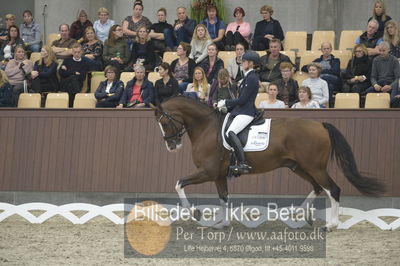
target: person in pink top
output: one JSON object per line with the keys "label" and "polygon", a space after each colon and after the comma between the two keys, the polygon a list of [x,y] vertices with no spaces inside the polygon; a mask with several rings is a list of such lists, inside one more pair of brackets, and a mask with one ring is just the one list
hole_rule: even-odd
{"label": "person in pink top", "polygon": [[233,16],[235,17],[235,21],[228,24],[227,28],[226,29],[226,43],[225,50],[230,51],[236,50],[235,49],[235,45],[239,43],[242,43],[245,47],[247,51],[248,48],[250,39],[251,31],[250,23],[242,21],[245,15],[245,12],[242,7],[236,7],[234,11]]}

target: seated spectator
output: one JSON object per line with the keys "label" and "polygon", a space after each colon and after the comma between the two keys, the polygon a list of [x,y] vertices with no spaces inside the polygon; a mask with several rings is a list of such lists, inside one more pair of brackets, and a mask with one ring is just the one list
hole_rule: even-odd
{"label": "seated spectator", "polygon": [[141,65],[135,66],[135,77],[130,81],[127,84],[120,100],[120,104],[116,108],[122,108],[123,106],[129,108],[141,108],[148,107],[154,103],[154,94],[155,90],[153,84],[147,80],[145,73],[145,68]]}
{"label": "seated spectator", "polygon": [[386,24],[384,32],[384,41],[387,41],[390,45],[390,54],[394,56],[400,61],[400,30],[397,23],[393,20],[389,20]]}
{"label": "seated spectator", "polygon": [[391,20],[391,17],[387,15],[386,14],[386,9],[384,3],[384,2],[379,0],[375,2],[373,10],[373,14],[372,17],[369,18],[368,22],[374,19],[375,20],[379,23],[379,26],[377,32],[377,37],[380,38],[383,36],[386,22]]}
{"label": "seated spectator", "polygon": [[200,62],[199,66],[203,69],[206,74],[207,79],[209,84],[212,84],[213,81],[216,80],[219,70],[223,69],[224,67],[224,62],[219,58],[218,57],[218,49],[216,44],[214,43],[209,44],[207,50],[208,51],[207,56],[204,60]]}
{"label": "seated spectator", "polygon": [[109,19],[109,10],[104,7],[100,7],[97,13],[99,18],[99,20],[94,21],[93,27],[95,31],[97,38],[103,43],[107,40],[109,33],[110,28],[115,24],[114,20]]}
{"label": "seated spectator", "polygon": [[399,62],[398,62],[397,58],[389,54],[390,50],[390,45],[385,40],[378,46],[380,55],[374,58],[372,65],[371,80],[372,87],[368,88],[366,92],[368,93],[375,92],[383,92],[392,93],[392,102],[394,99],[395,93],[396,93],[400,76]]}
{"label": "seated spectator", "polygon": [[288,106],[282,101],[277,99],[278,91],[278,87],[276,83],[273,82],[269,84],[268,91],[268,100],[260,102],[260,108],[285,108]]}
{"label": "seated spectator", "polygon": [[69,25],[67,24],[61,24],[59,27],[60,35],[61,39],[53,41],[51,47],[55,54],[57,59],[64,59],[72,56],[72,49],[71,51],[72,46],[76,43],[76,40],[69,37]]}
{"label": "seated spectator", "polygon": [[[340,90],[342,83],[340,77],[340,61],[337,57],[336,59],[332,53],[331,55],[332,49],[332,45],[328,42],[322,42],[321,47],[322,55],[318,58],[312,62],[320,63],[322,70],[320,78],[324,80],[328,83],[329,93],[329,99],[332,101],[333,99],[333,92],[336,90]],[[305,65],[301,71],[306,72],[308,71]],[[334,102],[330,102],[330,106],[333,107],[333,103]]]}
{"label": "seated spectator", "polygon": [[208,103],[211,107],[212,106],[217,103],[221,100],[227,100],[236,99],[238,96],[238,89],[236,85],[234,84],[230,78],[229,73],[227,69],[224,68],[219,70],[218,75],[216,82],[214,82],[212,87],[210,90],[209,98]]}
{"label": "seated spectator", "polygon": [[201,100],[202,101],[207,101],[210,89],[210,86],[207,80],[206,75],[202,67],[196,67],[194,71],[193,83],[188,84],[187,91],[186,89],[185,95],[187,95],[192,98]]}
{"label": "seated spectator", "polygon": [[107,80],[100,82],[99,86],[96,90],[95,95],[97,102],[96,107],[105,108],[115,108],[119,103],[124,90],[124,83],[119,80],[119,71],[115,66],[109,65],[104,70],[104,74]]}
{"label": "seated spectator", "polygon": [[357,44],[353,49],[353,54],[352,58],[348,63],[346,70],[342,71],[342,76],[344,83],[342,91],[347,92],[365,94],[366,89],[371,86],[370,79],[371,72],[372,68],[372,61],[369,57],[367,48],[361,44]]}
{"label": "seated spectator", "polygon": [[24,24],[23,22],[20,26],[21,37],[23,40],[27,50],[33,52],[39,52],[41,49],[41,36],[40,27],[34,20],[32,15],[32,11],[26,10],[23,14]]}
{"label": "seated spectator", "polygon": [[143,6],[141,2],[135,2],[133,8],[133,15],[131,16],[127,16],[124,20],[122,24],[122,28],[124,36],[128,38],[130,46],[133,43],[135,38],[136,38],[139,28],[143,26],[147,28],[145,29],[150,29],[152,24],[150,20],[146,17],[142,15],[143,11]]}
{"label": "seated spectator", "polygon": [[130,58],[130,51],[128,45],[126,41],[123,37],[122,28],[120,25],[114,25],[110,28],[109,37],[105,43],[103,49],[103,61],[104,65],[113,65],[117,67],[119,71],[127,66],[128,61]]}
{"label": "seated spectator", "polygon": [[5,28],[0,29],[0,43],[7,40],[8,31],[11,26],[15,25],[15,15],[11,14],[7,14],[5,17],[5,24],[6,22]]}
{"label": "seated spectator", "polygon": [[271,6],[265,5],[261,7],[260,12],[264,19],[256,23],[253,41],[253,50],[260,51],[266,50],[269,46],[270,41],[274,39],[279,39],[281,42],[284,38],[284,34],[279,21],[272,18],[273,10]]}
{"label": "seated spectator", "polygon": [[212,43],[211,38],[205,25],[203,24],[198,24],[195,29],[192,41],[191,42],[191,53],[188,58],[194,59],[197,65],[199,63],[207,57],[207,51],[208,53],[207,47]]}
{"label": "seated spectator", "polygon": [[288,62],[292,63],[288,56],[280,53],[281,47],[281,43],[279,39],[272,39],[269,43],[269,49],[266,55],[263,55],[260,59],[260,64],[259,75],[261,83],[260,88],[260,92],[266,91],[269,82],[275,81],[282,78],[280,68],[280,64],[283,62]]}
{"label": "seated spectator", "polygon": [[193,33],[195,32],[196,22],[195,20],[188,18],[186,8],[184,7],[178,7],[177,10],[177,20],[175,20],[174,27],[175,34],[176,38],[176,44],[178,44],[182,42],[191,43]]}
{"label": "seated spectator", "polygon": [[56,92],[59,87],[59,82],[57,76],[57,68],[58,64],[54,53],[52,49],[48,46],[44,45],[41,50],[41,59],[34,63],[33,71],[31,72],[32,80],[33,78],[31,87],[33,91],[40,93],[47,92]]}
{"label": "seated spectator", "polygon": [[102,67],[102,60],[103,46],[102,42],[98,39],[94,31],[93,27],[89,26],[85,29],[82,45],[84,58],[88,63],[89,65],[89,71],[101,71]]}
{"label": "seated spectator", "polygon": [[319,103],[314,100],[312,100],[313,96],[313,95],[310,88],[306,86],[301,86],[299,89],[298,94],[299,102],[293,104],[291,108],[320,108],[320,107]]}
{"label": "seated spectator", "polygon": [[230,60],[227,67],[231,80],[233,80],[236,84],[241,80],[242,80],[244,76],[242,66],[241,67],[242,61],[242,57],[243,55],[246,51],[246,47],[245,45],[241,43],[237,43],[235,47],[235,49],[236,57],[231,59]]}
{"label": "seated spectator", "polygon": [[156,59],[156,55],[154,51],[154,47],[153,43],[150,38],[147,30],[145,26],[139,27],[135,42],[133,44],[131,55],[126,71],[131,71],[138,65],[143,65],[147,71],[153,71],[155,67]]}
{"label": "seated spectator", "polygon": [[172,61],[171,66],[171,70],[179,84],[180,92],[182,93],[186,90],[187,86],[191,80],[193,80],[194,69],[196,65],[195,61],[188,57],[191,51],[191,47],[189,43],[181,42],[177,48],[177,55],[179,58]]}
{"label": "seated spectator", "polygon": [[24,83],[28,78],[29,75],[33,69],[33,64],[30,60],[26,59],[24,46],[18,45],[15,49],[15,57],[7,63],[5,70],[5,74],[6,74],[9,82],[13,87],[13,102],[18,104],[18,100],[20,93],[24,92]]}
{"label": "seated spectator", "polygon": [[286,106],[291,106],[299,99],[297,98],[298,92],[298,82],[292,78],[292,77],[294,73],[294,68],[292,64],[288,62],[284,62],[280,64],[280,69],[282,77],[282,79],[280,79],[274,82],[278,87],[278,92],[277,99],[278,99],[284,102]]}
{"label": "seated spectator", "polygon": [[15,48],[18,45],[24,45],[24,43],[20,36],[19,30],[17,26],[13,25],[9,27],[6,41],[2,41],[0,48],[0,61],[6,61],[3,63],[5,63],[14,58],[14,54]]}
{"label": "seated spectator", "polygon": [[92,23],[88,18],[87,14],[85,10],[81,10],[79,13],[77,20],[71,24],[70,30],[70,34],[69,32],[71,38],[76,40],[79,42],[83,42],[84,38],[84,33],[86,28],[90,26],[90,27],[94,27]]}
{"label": "seated spectator", "polygon": [[249,22],[244,22],[243,17],[245,16],[245,12],[242,7],[236,7],[233,16],[235,17],[235,21],[228,24],[226,31],[226,38],[225,43],[226,41],[225,50],[228,51],[233,51],[237,44],[241,43],[245,48],[246,51],[249,47],[251,32],[251,27]]}
{"label": "seated spectator", "polygon": [[12,86],[8,81],[6,75],[3,70],[0,70],[0,107],[12,107],[16,106],[16,103],[14,103],[13,98],[13,90]]}
{"label": "seated spectator", "polygon": [[218,13],[217,7],[212,4],[207,6],[206,11],[207,17],[200,23],[205,24],[210,35],[212,42],[216,44],[219,51],[220,50],[224,50],[224,44],[225,26],[224,22],[219,18]]}
{"label": "seated spectator", "polygon": [[373,57],[379,54],[377,47],[380,43],[382,41],[377,34],[378,26],[379,28],[379,23],[374,19],[373,19],[368,22],[367,29],[365,32],[356,39],[355,44],[362,44],[367,47],[368,51],[368,56]]}
{"label": "seated spectator", "polygon": [[157,12],[158,23],[152,24],[149,35],[152,40],[154,44],[154,48],[162,53],[166,51],[171,51],[174,49],[175,45],[174,29],[173,26],[166,21],[167,13],[166,8],[160,8]]}
{"label": "seated spectator", "polygon": [[311,91],[312,95],[312,100],[316,101],[320,106],[321,107],[327,107],[329,100],[329,92],[328,85],[326,81],[320,78],[320,76],[322,69],[321,65],[318,63],[312,62],[314,63],[309,64],[308,67],[308,74],[309,78],[304,80],[302,83],[302,86],[309,87]]}
{"label": "seated spectator", "polygon": [[82,47],[78,42],[72,46],[72,57],[66,58],[63,62],[59,70],[60,78],[61,76],[60,85],[60,90],[69,94],[69,106],[72,107],[73,105],[75,94],[80,92],[87,73],[89,69],[89,66],[86,60],[83,60],[82,56],[83,50],[82,52]]}
{"label": "seated spectator", "polygon": [[179,86],[177,81],[174,77],[169,64],[165,62],[163,62],[158,68],[158,72],[161,78],[161,79],[157,80],[155,84],[155,92],[154,96],[155,103],[157,106],[159,105],[164,101],[171,97],[175,96],[179,94]]}

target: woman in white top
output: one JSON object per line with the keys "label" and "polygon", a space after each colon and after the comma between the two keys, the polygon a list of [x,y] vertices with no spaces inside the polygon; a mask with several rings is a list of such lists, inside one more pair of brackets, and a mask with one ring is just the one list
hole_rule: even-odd
{"label": "woman in white top", "polygon": [[309,78],[305,80],[302,82],[302,86],[309,87],[312,93],[312,99],[317,102],[320,106],[321,107],[325,107],[328,105],[329,99],[329,92],[328,85],[326,81],[320,78],[320,74],[322,70],[321,65],[318,63],[314,63],[314,62],[308,65],[308,72]]}
{"label": "woman in white top", "polygon": [[210,89],[210,85],[208,83],[207,78],[204,71],[202,67],[195,67],[194,72],[193,83],[188,84],[186,91],[185,95],[186,94],[191,97],[194,92],[199,100],[203,101],[207,101]]}
{"label": "woman in white top", "polygon": [[189,58],[194,59],[196,63],[197,64],[207,57],[207,51],[208,45],[212,43],[212,41],[207,29],[205,25],[203,24],[198,24],[195,29],[191,43],[191,52],[189,56]]}
{"label": "woman in white top", "polygon": [[235,81],[236,84],[241,80],[243,79],[243,70],[241,65],[242,63],[242,57],[246,50],[244,44],[240,43],[236,44],[235,49],[236,57],[231,59],[230,60],[227,69],[229,73],[231,80]]}
{"label": "woman in white top", "polygon": [[320,108],[320,106],[316,101],[312,100],[312,93],[309,87],[303,86],[299,88],[298,94],[299,102],[295,103],[291,108]]}
{"label": "woman in white top", "polygon": [[273,83],[270,83],[268,89],[268,100],[260,102],[260,108],[285,108],[287,107],[283,101],[279,100],[277,100],[278,91],[278,87],[277,84]]}

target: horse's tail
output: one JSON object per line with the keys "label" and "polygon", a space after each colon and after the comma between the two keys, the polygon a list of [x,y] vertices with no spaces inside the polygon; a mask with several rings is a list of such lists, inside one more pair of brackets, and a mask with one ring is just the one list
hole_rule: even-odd
{"label": "horse's tail", "polygon": [[385,187],[382,183],[375,179],[370,177],[363,176],[359,173],[353,153],[350,146],[347,141],[338,129],[332,125],[328,123],[322,123],[327,130],[329,134],[331,145],[331,158],[335,158],[337,164],[341,169],[346,177],[352,185],[356,188],[363,194],[367,196],[379,196],[385,193]]}

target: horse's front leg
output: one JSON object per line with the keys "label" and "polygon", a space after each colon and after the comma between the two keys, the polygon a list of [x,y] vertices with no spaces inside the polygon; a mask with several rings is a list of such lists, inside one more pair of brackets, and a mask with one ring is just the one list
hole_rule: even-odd
{"label": "horse's front leg", "polygon": [[213,227],[217,229],[222,229],[229,226],[230,224],[230,215],[229,210],[230,212],[229,203],[229,196],[227,182],[227,177],[223,177],[219,179],[215,181],[215,182],[219,196],[220,203],[221,207],[222,219],[219,223],[215,224]]}
{"label": "horse's front leg", "polygon": [[[191,209],[190,204],[188,200],[184,191],[184,187],[188,185],[195,184],[200,184],[208,181],[212,181],[208,174],[204,171],[199,171],[189,176],[179,179],[175,187],[181,201],[183,207],[186,208]],[[193,209],[193,217],[197,220],[199,221],[201,217],[201,214],[199,210],[195,209],[194,211]]]}

